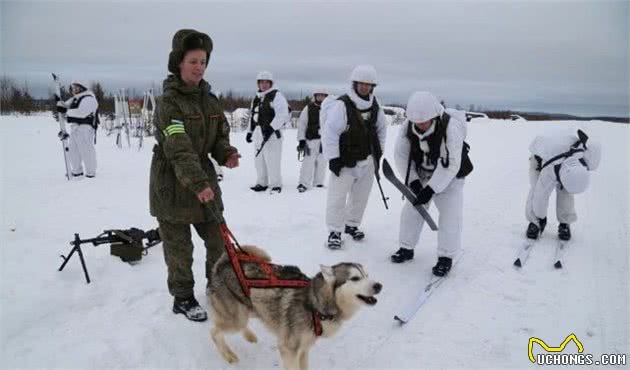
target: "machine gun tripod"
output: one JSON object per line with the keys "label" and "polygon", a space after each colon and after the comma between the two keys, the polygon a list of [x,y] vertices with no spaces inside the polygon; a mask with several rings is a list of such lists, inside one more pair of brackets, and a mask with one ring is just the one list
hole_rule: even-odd
{"label": "machine gun tripod", "polygon": [[[74,240],[69,243],[73,247],[67,257],[61,254],[63,262],[57,271],[62,271],[75,252],[78,254],[87,283],[90,284],[90,279],[81,247],[81,244],[91,243],[94,247],[103,244],[110,244],[110,254],[120,257],[125,262],[133,263],[138,261],[147,253],[147,249],[161,242],[159,233],[159,229],[153,229],[146,232],[136,228],[132,228],[125,230],[106,230],[95,238],[85,239],[80,239],[79,234],[74,233]],[[142,240],[147,239],[146,243],[143,247]]]}

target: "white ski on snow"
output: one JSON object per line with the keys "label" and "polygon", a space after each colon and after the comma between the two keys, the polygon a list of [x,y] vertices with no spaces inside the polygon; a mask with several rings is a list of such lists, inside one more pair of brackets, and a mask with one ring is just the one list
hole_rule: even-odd
{"label": "white ski on snow", "polygon": [[559,269],[563,268],[566,252],[569,246],[569,241],[560,240],[556,245],[556,249],[554,261],[554,268]]}
{"label": "white ski on snow", "polygon": [[[536,244],[538,240],[527,239],[523,244],[519,250],[518,255],[513,264],[517,268],[521,268],[524,266],[528,259],[531,251]],[[559,240],[556,246],[554,258],[554,266],[557,270],[563,268],[566,252],[568,248],[568,241]]]}
{"label": "white ski on snow", "polygon": [[[398,321],[401,325],[409,322],[426,302],[433,293],[447,278],[449,274],[441,277],[432,275],[430,280],[421,293],[417,296],[415,300],[403,308],[402,312],[394,316],[394,319]],[[463,255],[463,251],[453,260],[452,268],[455,267]]]}
{"label": "white ski on snow", "polygon": [[424,304],[431,295],[436,288],[443,282],[447,275],[442,277],[433,276],[420,295],[399,314],[394,316],[394,319],[398,321],[401,325],[406,323],[410,321]]}
{"label": "white ski on snow", "polygon": [[515,267],[520,268],[524,265],[529,257],[531,251],[538,240],[539,239],[526,239],[525,241],[519,250],[519,251],[518,255],[513,264]]}

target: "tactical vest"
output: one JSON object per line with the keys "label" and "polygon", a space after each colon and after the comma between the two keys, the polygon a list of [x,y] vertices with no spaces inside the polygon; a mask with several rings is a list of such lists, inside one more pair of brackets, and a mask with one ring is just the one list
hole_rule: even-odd
{"label": "tactical vest", "polygon": [[[265,126],[269,126],[273,120],[275,116],[275,110],[271,107],[271,103],[274,99],[278,90],[275,90],[265,95],[262,101],[258,95],[254,99],[250,113],[250,130],[253,131],[257,126],[261,126],[261,130]],[[258,120],[254,122],[254,112],[258,106]]]}
{"label": "tactical vest", "polygon": [[[89,115],[83,118],[73,117],[67,116],[67,123],[83,124],[87,124],[95,126],[95,117],[94,113],[90,113]],[[87,94],[82,96],[77,99],[73,99],[68,109],[76,109],[79,107],[80,103],[83,99],[87,97],[91,97],[95,99],[93,96]]]}
{"label": "tactical vest", "polygon": [[320,127],[320,123],[319,119],[321,106],[311,102],[308,106],[308,121],[305,136],[307,140],[320,139],[320,135],[319,131]]}
{"label": "tactical vest", "polygon": [[[407,128],[407,137],[410,142],[410,150],[408,166],[405,181],[407,183],[409,175],[409,169],[413,160],[417,172],[426,171],[433,171],[439,163],[445,168],[449,168],[449,151],[446,145],[447,137],[447,129],[451,116],[444,112],[441,118],[436,119],[434,133],[425,138],[428,144],[429,150],[427,154],[420,149],[420,139],[413,133],[412,124],[409,120]],[[470,147],[466,142],[463,143],[460,166],[455,178],[464,178],[473,171],[473,166],[468,154]],[[443,142],[446,149],[445,157],[441,157],[441,146]],[[431,168],[427,168],[422,165],[428,162]]]}
{"label": "tactical vest", "polygon": [[[345,94],[337,99],[345,103],[347,117],[347,128],[340,136],[340,140],[339,144],[340,150],[340,157],[344,167],[354,167],[358,161],[365,160],[371,153],[379,160],[382,154],[376,131],[376,123],[378,115],[379,106],[375,98],[371,107],[365,110],[359,110],[347,94]],[[370,112],[370,116],[368,120],[363,120],[362,113]]]}

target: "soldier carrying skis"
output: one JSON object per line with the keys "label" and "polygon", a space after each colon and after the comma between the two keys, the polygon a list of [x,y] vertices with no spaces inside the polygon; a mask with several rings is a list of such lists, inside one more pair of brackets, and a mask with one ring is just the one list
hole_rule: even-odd
{"label": "soldier carrying skis", "polygon": [[[79,177],[84,175],[88,178],[95,178],[97,166],[96,153],[94,144],[98,119],[98,103],[94,93],[87,88],[87,83],[78,79],[74,79],[71,84],[71,89],[73,96],[65,102],[61,101],[57,102],[56,110],[60,114],[65,114],[67,122],[71,126],[69,137],[69,156],[71,168],[71,173],[73,177]],[[65,140],[64,132],[59,132],[60,139]]]}
{"label": "soldier carrying skis", "polygon": [[432,269],[434,276],[445,276],[450,271],[453,259],[460,249],[463,218],[463,197],[464,179],[472,170],[472,164],[468,156],[468,146],[464,141],[466,137],[465,112],[452,109],[445,109],[433,94],[426,92],[415,92],[409,99],[407,106],[407,122],[401,126],[395,149],[395,162],[400,174],[404,174],[405,182],[416,195],[416,205],[406,201],[400,216],[399,250],[391,256],[392,262],[399,263],[412,259],[425,221],[413,206],[425,203],[427,208],[433,199],[439,211],[438,232],[437,264]]}

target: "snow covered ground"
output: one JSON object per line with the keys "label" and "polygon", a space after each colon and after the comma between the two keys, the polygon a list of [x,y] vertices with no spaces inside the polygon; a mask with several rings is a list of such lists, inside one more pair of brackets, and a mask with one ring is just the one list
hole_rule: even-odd
{"label": "snow covered ground", "polygon": [[[285,130],[283,166],[284,188],[281,195],[256,194],[247,189],[254,182],[253,147],[245,143],[243,132],[232,134],[232,140],[243,155],[241,168],[226,171],[222,186],[228,224],[241,243],[254,243],[267,249],[276,262],[298,265],[311,276],[320,265],[352,260],[364,264],[372,277],[385,285],[377,306],[361,310],[334,338],[319,341],[311,353],[311,369],[525,369],[534,367],[527,357],[528,338],[537,336],[551,346],[559,345],[569,333],[575,333],[584,346],[584,353],[629,353],[629,294],[630,166],[630,126],[604,122],[523,122],[477,119],[469,125],[468,139],[475,168],[465,187],[464,257],[411,323],[401,327],[391,319],[401,305],[410,300],[426,282],[436,258],[436,236],[426,227],[413,261],[400,266],[389,263],[389,255],[397,249],[398,220],[402,202],[395,189],[383,180],[384,191],[390,198],[390,210],[386,211],[374,186],[362,227],[368,236],[362,243],[347,241],[342,251],[330,251],[323,246],[326,235],[324,221],[326,189],[314,189],[300,195],[296,190],[298,174],[295,131]],[[130,266],[109,255],[108,246],[84,247],[92,284],[85,284],[78,258],[71,260],[63,272],[57,270],[75,232],[87,239],[108,228],[152,228],[156,226],[148,211],[148,177],[152,140],[146,140],[144,149],[116,149],[113,138],[98,132],[98,177],[68,182],[64,177],[61,147],[56,138],[57,123],[50,116],[0,117],[0,219],[1,269],[0,292],[1,368],[6,369],[269,369],[281,367],[274,340],[258,321],[252,323],[260,343],[251,345],[238,336],[228,338],[242,362],[231,366],[224,362],[209,339],[210,322],[194,323],[172,313],[161,246],[153,247],[138,265]],[[576,199],[579,216],[565,269],[557,271],[551,266],[557,221],[552,207],[548,229],[521,272],[511,267],[526,226],[523,209],[527,190],[527,148],[532,138],[539,133],[581,128],[603,143],[603,161],[588,191]],[[203,262],[204,248],[195,248],[196,294],[205,307]],[[386,155],[391,160],[396,127],[390,127]],[[566,351],[576,352],[571,344]]]}

